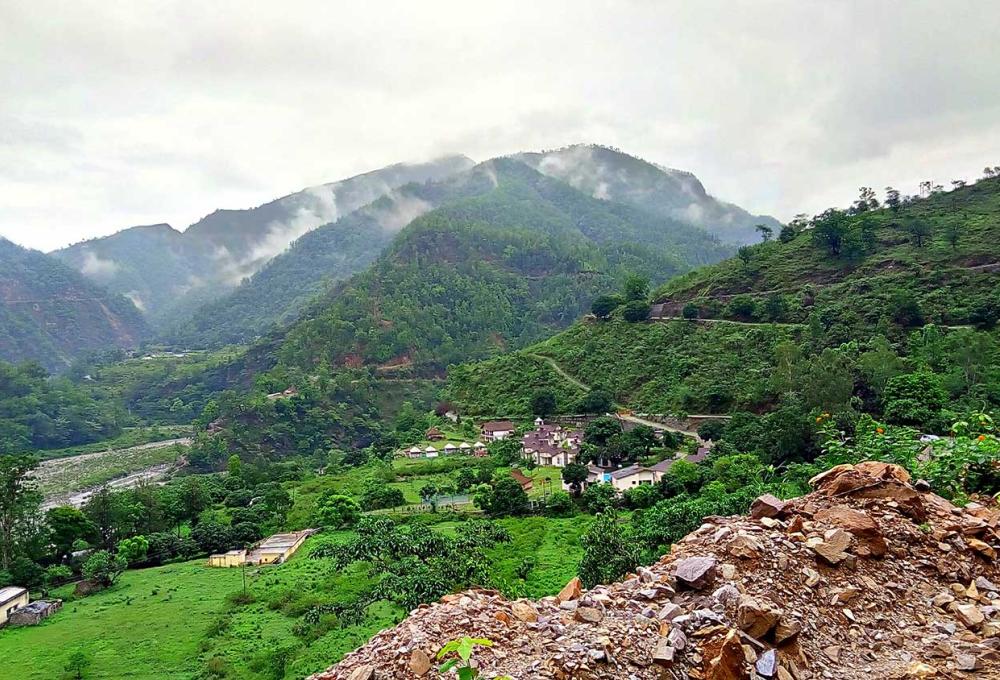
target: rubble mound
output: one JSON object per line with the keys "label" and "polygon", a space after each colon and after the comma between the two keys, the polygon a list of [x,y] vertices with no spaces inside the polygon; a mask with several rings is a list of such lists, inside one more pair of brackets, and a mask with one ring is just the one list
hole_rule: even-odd
{"label": "rubble mound", "polygon": [[905,469],[881,462],[837,466],[811,480],[815,492],[786,502],[766,495],[754,503],[749,517],[711,517],[656,563],[617,583],[583,591],[575,578],[555,598],[509,601],[494,591],[477,590],[445,597],[440,603],[422,606],[396,627],[382,632],[314,680],[373,680],[437,678],[435,655],[444,643],[463,636],[490,639],[495,646],[478,650],[474,660],[482,678],[508,676],[514,680],[580,678],[743,680],[753,679],[1000,678],[1000,577],[995,559],[1000,537],[1000,512],[972,502],[962,509],[929,492],[925,482],[912,483]]}

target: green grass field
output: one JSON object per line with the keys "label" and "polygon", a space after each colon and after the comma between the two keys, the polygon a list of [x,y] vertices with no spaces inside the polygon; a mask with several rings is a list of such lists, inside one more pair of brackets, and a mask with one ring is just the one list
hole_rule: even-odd
{"label": "green grass field", "polygon": [[[126,572],[112,589],[84,598],[65,602],[64,609],[38,626],[0,630],[0,653],[6,660],[3,677],[22,680],[49,680],[62,677],[67,657],[76,649],[84,649],[93,659],[85,678],[151,680],[176,680],[193,678],[203,664],[199,660],[199,645],[206,631],[224,606],[226,596],[240,587],[242,574],[237,570],[209,569],[200,561]],[[69,599],[72,589],[67,587],[55,595]]]}
{"label": "green grass field", "polygon": [[[243,591],[241,569],[209,569],[202,560],[126,572],[112,589],[74,601],[68,586],[55,594],[67,600],[63,610],[38,626],[0,630],[0,653],[8,660],[3,677],[36,680],[62,678],[66,661],[75,649],[83,649],[93,660],[84,677],[97,679],[174,680],[204,678],[234,678],[254,680],[299,679],[330,666],[380,630],[396,624],[407,612],[388,602],[375,602],[359,624],[339,627],[335,619],[324,618],[318,626],[303,626],[303,615],[312,605],[348,602],[373,583],[367,564],[357,564],[337,572],[328,558],[312,559],[308,552],[325,543],[344,539],[350,532],[317,535],[285,565],[247,570],[248,602],[235,599]],[[592,519],[586,515],[563,519],[536,517],[500,519],[513,541],[492,548],[487,555],[496,582],[508,595],[537,597],[556,593],[575,574],[582,552],[580,538]],[[433,527],[452,536],[462,531],[462,521],[443,521]]]}

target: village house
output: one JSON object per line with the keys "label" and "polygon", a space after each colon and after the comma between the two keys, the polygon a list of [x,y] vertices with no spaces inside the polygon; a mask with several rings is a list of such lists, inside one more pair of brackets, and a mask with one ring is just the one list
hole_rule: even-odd
{"label": "village house", "polygon": [[525,475],[517,468],[513,468],[511,471],[511,475],[521,486],[525,492],[531,491],[533,488],[533,480],[529,477]]}
{"label": "village house", "polygon": [[488,450],[485,444],[481,441],[477,441],[473,446],[473,455],[476,457],[484,457],[488,455]]}
{"label": "village house", "polygon": [[512,435],[516,429],[515,425],[510,421],[489,421],[482,424],[481,429],[481,437],[487,441],[497,441],[505,439]]}
{"label": "village house", "polygon": [[21,587],[12,586],[0,589],[0,626],[5,625],[13,612],[29,603],[29,593],[26,589]]}
{"label": "village house", "polygon": [[437,427],[432,427],[427,430],[425,434],[425,438],[429,441],[436,441],[443,440],[445,436]]}
{"label": "village house", "polygon": [[281,564],[288,560],[302,545],[309,536],[316,532],[315,528],[301,531],[274,535],[262,541],[250,550],[232,550],[223,554],[210,555],[208,565],[212,567],[238,567],[246,565],[260,565]]}
{"label": "village house", "polygon": [[[580,487],[581,492],[586,490],[586,488],[594,484],[605,483],[610,483],[611,479],[610,472],[592,463],[588,464],[588,475],[585,481],[581,482]],[[573,492],[572,486],[564,481],[562,483],[562,489],[567,492]]]}
{"label": "village house", "polygon": [[656,483],[659,479],[658,473],[651,468],[644,467],[637,464],[635,464],[616,470],[610,473],[611,481],[612,486],[621,493],[631,488],[641,485],[651,485]]}
{"label": "village house", "polygon": [[525,457],[532,459],[536,465],[563,467],[576,461],[583,438],[583,431],[564,429],[560,425],[547,424],[539,417],[535,422],[535,429],[526,433],[522,439],[522,452]]}

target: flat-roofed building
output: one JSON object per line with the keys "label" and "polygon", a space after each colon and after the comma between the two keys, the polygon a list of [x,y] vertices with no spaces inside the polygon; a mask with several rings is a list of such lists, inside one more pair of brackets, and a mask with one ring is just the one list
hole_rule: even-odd
{"label": "flat-roofed building", "polygon": [[5,625],[13,612],[21,607],[28,605],[29,601],[29,593],[26,588],[12,586],[0,589],[0,625]]}

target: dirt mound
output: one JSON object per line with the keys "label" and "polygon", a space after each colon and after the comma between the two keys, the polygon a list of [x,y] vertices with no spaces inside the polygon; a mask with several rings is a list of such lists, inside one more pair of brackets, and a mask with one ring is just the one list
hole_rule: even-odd
{"label": "dirt mound", "polygon": [[491,591],[473,591],[446,597],[441,603],[419,608],[394,629],[384,631],[314,680],[372,680],[438,678],[434,656],[443,643],[464,636],[492,639],[494,647],[478,650],[475,658],[482,678],[585,678],[738,680],[763,679],[1000,678],[1000,585],[996,557],[1000,513],[974,503],[960,510],[911,480],[903,468],[879,463],[838,466],[812,480],[814,493],[786,502],[765,495],[753,504],[750,517],[710,518],[657,563],[617,583],[582,592],[574,579],[557,597],[512,602]]}

